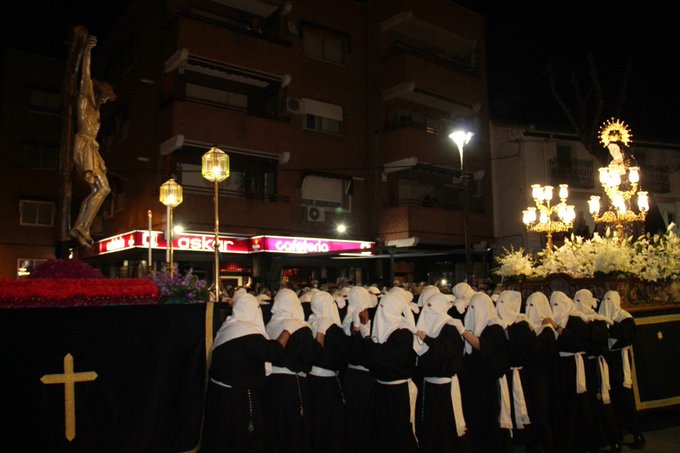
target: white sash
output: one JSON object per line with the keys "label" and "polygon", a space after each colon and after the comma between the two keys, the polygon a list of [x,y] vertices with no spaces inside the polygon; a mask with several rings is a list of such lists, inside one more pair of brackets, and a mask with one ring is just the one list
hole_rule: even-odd
{"label": "white sash", "polygon": [[415,418],[416,412],[417,390],[415,383],[410,379],[403,379],[392,381],[382,381],[376,379],[376,382],[383,385],[399,385],[404,383],[408,383],[408,387],[410,404],[410,421],[412,428],[414,436],[417,442],[417,437],[415,431],[416,422]]}
{"label": "white sash", "polygon": [[315,366],[313,366],[309,374],[318,377],[335,377],[339,374],[336,371],[330,370]]}
{"label": "white sash", "polygon": [[513,426],[512,424],[510,394],[506,375],[504,375],[498,379],[499,389],[500,405],[499,422],[501,429],[508,429],[512,430]]}
{"label": "white sash", "polygon": [[300,377],[306,377],[306,373],[302,372],[297,373],[285,367],[272,366],[271,374],[279,374],[292,375],[296,375]]}
{"label": "white sash", "polygon": [[600,375],[601,384],[600,388],[600,392],[602,400],[605,405],[611,403],[610,396],[610,388],[609,369],[605,359],[602,355],[597,357]]}
{"label": "white sash", "polygon": [[515,424],[518,429],[523,429],[525,425],[531,424],[529,417],[519,371],[523,367],[513,367],[512,370],[513,394],[513,404],[515,412]]}
{"label": "white sash", "polygon": [[629,351],[632,351],[632,346],[627,346],[622,348],[621,352],[622,356],[623,374],[623,386],[626,388],[632,388],[632,378],[630,358]]}
{"label": "white sash", "polygon": [[348,369],[352,369],[362,371],[369,372],[369,369],[361,365],[348,364],[347,367]]}
{"label": "white sash", "polygon": [[576,372],[576,393],[579,394],[585,393],[587,390],[585,372],[585,367],[583,359],[583,355],[585,352],[570,353],[568,352],[558,352],[561,357],[575,356]]}
{"label": "white sash", "polygon": [[436,384],[445,384],[450,383],[450,389],[454,418],[458,437],[465,435],[467,428],[463,412],[461,394],[459,382],[457,375],[450,378],[446,377],[425,377],[424,380],[429,383]]}

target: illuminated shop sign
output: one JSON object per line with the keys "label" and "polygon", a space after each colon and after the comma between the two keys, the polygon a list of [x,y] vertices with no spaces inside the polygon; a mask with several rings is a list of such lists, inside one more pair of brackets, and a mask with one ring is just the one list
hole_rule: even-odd
{"label": "illuminated shop sign", "polygon": [[[98,242],[98,254],[104,254],[134,248],[148,248],[150,239],[152,249],[167,249],[167,243],[163,232],[152,231],[150,235],[148,231],[137,230],[105,239]],[[214,252],[214,246],[215,242],[214,235],[207,234],[185,233],[181,233],[176,235],[173,239],[173,249],[177,250]],[[218,241],[218,245],[220,252],[236,253],[249,253],[250,238],[241,238],[221,236]]]}
{"label": "illuminated shop sign", "polygon": [[[221,236],[218,241],[220,252],[231,253],[240,253],[261,252],[303,254],[338,252],[345,252],[349,255],[370,255],[372,252],[360,252],[374,246],[374,242],[311,238],[276,236],[259,236],[251,238],[244,238]],[[149,248],[149,241],[152,249],[166,249],[167,245],[163,232],[156,231],[137,230],[105,239],[98,242],[98,254],[105,254],[135,248]],[[180,233],[173,238],[173,249],[180,251],[214,252],[214,235],[210,234],[190,233]]]}
{"label": "illuminated shop sign", "polygon": [[374,243],[366,241],[353,241],[329,239],[290,237],[268,236],[259,236],[251,239],[251,248],[253,252],[271,252],[301,254],[314,253],[322,253],[350,251],[357,255],[371,254],[369,252],[357,252],[361,250],[373,248]]}

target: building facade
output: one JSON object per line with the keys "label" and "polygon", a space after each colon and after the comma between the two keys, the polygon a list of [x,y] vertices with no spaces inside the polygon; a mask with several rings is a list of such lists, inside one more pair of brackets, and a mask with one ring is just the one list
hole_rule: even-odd
{"label": "building facade", "polygon": [[[272,284],[285,272],[307,279],[387,280],[396,277],[408,281],[464,278],[465,216],[470,245],[489,243],[493,236],[488,119],[483,17],[447,0],[361,2],[335,0],[331,1],[221,0],[156,2],[136,0],[110,36],[93,50],[93,76],[111,82],[118,97],[102,114],[99,148],[108,168],[112,190],[91,233],[98,239],[114,239],[130,231],[165,231],[166,209],[158,200],[160,184],[172,177],[183,186],[184,202],[174,210],[174,222],[192,234],[211,234],[214,223],[212,185],[200,177],[201,156],[214,145],[229,154],[231,176],[219,186],[219,233],[229,238],[279,237],[352,240],[379,245],[409,243],[411,253],[382,259],[375,256],[354,261],[314,261],[308,256],[284,260],[274,254],[222,254],[224,279],[233,274]],[[97,249],[79,255],[115,276],[135,276],[149,258],[144,251],[101,254]],[[175,261],[211,276],[212,254],[177,251]],[[475,132],[465,150],[464,169],[456,147],[447,135],[461,120]],[[473,258],[477,274],[484,274],[484,251]],[[165,261],[161,249],[151,253],[154,262]],[[337,231],[339,223],[348,227],[343,235]],[[470,177],[465,191],[463,175]]]}

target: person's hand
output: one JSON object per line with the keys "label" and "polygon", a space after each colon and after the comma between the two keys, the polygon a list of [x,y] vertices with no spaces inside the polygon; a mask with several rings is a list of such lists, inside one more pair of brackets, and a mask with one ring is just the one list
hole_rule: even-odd
{"label": "person's hand", "polygon": [[547,317],[542,320],[542,325],[549,325],[555,329],[557,329],[558,326],[556,322],[551,318]]}
{"label": "person's hand", "polygon": [[86,46],[86,50],[90,50],[96,46],[97,44],[97,39],[95,36],[91,35],[89,35],[87,39]]}
{"label": "person's hand", "polygon": [[465,330],[466,330],[462,322],[458,319],[454,318],[451,322],[451,323],[457,330],[460,335],[462,335]]}
{"label": "person's hand", "polygon": [[359,313],[359,317],[360,323],[366,325],[370,318],[369,317],[368,311],[369,310],[365,309],[360,312]]}
{"label": "person's hand", "polygon": [[422,331],[418,331],[414,334],[422,341],[424,341],[427,336],[426,332]]}
{"label": "person's hand", "polygon": [[286,330],[283,330],[277,339],[278,342],[284,347],[286,346],[288,341],[290,337],[290,332]]}
{"label": "person's hand", "polygon": [[317,331],[316,340],[323,348],[325,339],[325,334],[322,333]]}

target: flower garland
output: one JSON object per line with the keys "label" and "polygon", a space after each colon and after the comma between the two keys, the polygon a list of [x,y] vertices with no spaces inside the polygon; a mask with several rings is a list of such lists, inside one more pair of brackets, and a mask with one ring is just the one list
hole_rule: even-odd
{"label": "flower garland", "polygon": [[155,285],[147,279],[106,279],[60,278],[52,279],[27,279],[23,280],[5,279],[0,279],[0,308],[42,308],[88,306],[156,304],[158,299],[158,291]]}
{"label": "flower garland", "polygon": [[492,271],[504,279],[516,280],[529,279],[540,279],[553,274],[566,274],[574,278],[616,277],[623,278],[637,278],[643,281],[660,283],[675,281],[680,275],[680,237],[675,232],[676,225],[671,223],[665,234],[656,234],[652,236],[648,233],[634,240],[630,237],[620,240],[608,229],[605,235],[594,234],[593,238],[587,239],[574,235],[564,240],[563,245],[554,248],[548,257],[543,251],[533,255],[523,250],[505,249],[503,254],[495,259],[499,266]]}

